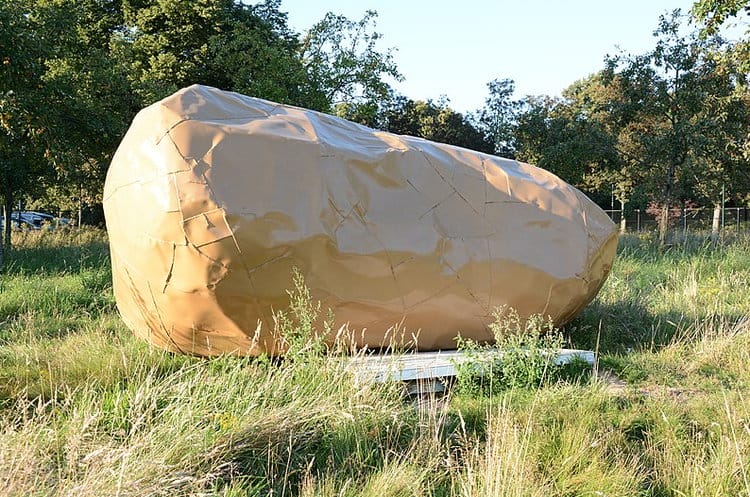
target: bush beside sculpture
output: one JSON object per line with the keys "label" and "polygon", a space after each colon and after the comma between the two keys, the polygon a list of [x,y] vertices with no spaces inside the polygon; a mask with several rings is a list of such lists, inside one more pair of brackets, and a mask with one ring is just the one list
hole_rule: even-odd
{"label": "bush beside sculpture", "polygon": [[285,353],[284,340],[275,334],[274,312],[287,309],[294,267],[301,272],[313,298],[334,313],[333,330],[348,329],[349,339],[359,346],[380,347],[396,344],[426,350],[455,347],[455,336],[490,342],[494,309],[504,306],[515,309],[522,318],[536,314],[549,315],[557,326],[569,320],[595,296],[612,266],[617,238],[615,227],[606,214],[579,191],[548,172],[530,165],[416,138],[376,131],[332,116],[200,86],[191,86],[139,112],[111,163],[105,186],[104,205],[110,239],[115,296],[122,317],[136,334],[164,349],[196,355]]}

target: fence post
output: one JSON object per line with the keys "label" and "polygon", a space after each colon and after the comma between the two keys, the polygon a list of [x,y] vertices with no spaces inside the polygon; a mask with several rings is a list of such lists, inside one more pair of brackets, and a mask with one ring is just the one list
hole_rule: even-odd
{"label": "fence post", "polygon": [[721,208],[721,228],[722,234],[725,227],[725,186],[726,185],[722,184],[721,199],[722,203]]}
{"label": "fence post", "polygon": [[683,242],[685,242],[687,238],[687,208],[686,208],[683,203],[682,209],[683,221]]}
{"label": "fence post", "polygon": [[736,209],[736,229],[739,234],[740,231],[740,209],[738,206]]}
{"label": "fence post", "polygon": [[637,232],[640,232],[640,209],[636,209],[637,217]]}

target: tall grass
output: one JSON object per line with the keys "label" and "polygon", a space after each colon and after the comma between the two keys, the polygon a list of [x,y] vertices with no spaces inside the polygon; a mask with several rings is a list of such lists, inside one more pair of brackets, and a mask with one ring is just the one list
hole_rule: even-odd
{"label": "tall grass", "polygon": [[622,237],[613,271],[597,298],[568,328],[573,340],[583,347],[594,349],[598,335],[600,348],[607,352],[623,352],[629,349],[653,348],[667,344],[686,327],[697,321],[719,317],[728,321],[736,322],[750,315],[750,293],[745,282],[750,278],[750,236],[735,236],[724,245],[714,246],[708,238],[691,238],[689,243],[675,245],[662,252],[649,233]]}
{"label": "tall grass", "polygon": [[[446,396],[414,402],[403,397],[400,384],[361,384],[343,370],[339,358],[325,356],[319,347],[297,347],[295,360],[282,362],[225,357],[209,360],[166,354],[134,339],[117,316],[111,293],[106,236],[97,230],[16,234],[13,261],[0,280],[0,495],[102,496],[152,495],[187,496],[473,496],[596,495],[619,496],[750,495],[750,371],[750,291],[743,285],[750,270],[750,241],[741,239],[716,247],[693,238],[660,253],[651,240],[626,236],[610,279],[593,305],[564,331],[574,346],[593,347],[600,332],[600,363],[627,382],[626,388],[614,388],[596,377],[584,380],[471,391],[450,391]],[[285,326],[299,326],[300,338],[309,335],[305,313],[318,311],[302,294]]]}

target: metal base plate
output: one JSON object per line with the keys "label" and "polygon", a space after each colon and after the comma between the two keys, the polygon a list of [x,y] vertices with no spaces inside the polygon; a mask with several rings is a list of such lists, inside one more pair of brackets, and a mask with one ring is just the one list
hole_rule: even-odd
{"label": "metal base plate", "polygon": [[[495,349],[488,349],[468,354],[462,351],[415,352],[398,354],[371,354],[363,353],[347,360],[346,369],[354,374],[361,381],[383,382],[390,381],[419,382],[426,384],[432,383],[442,388],[443,382],[429,380],[448,379],[457,376],[458,367],[468,361],[474,361],[480,364],[485,360],[502,358],[503,350]],[[555,364],[562,365],[578,360],[593,366],[595,362],[595,354],[591,351],[572,349],[560,349],[546,352],[552,357]]]}

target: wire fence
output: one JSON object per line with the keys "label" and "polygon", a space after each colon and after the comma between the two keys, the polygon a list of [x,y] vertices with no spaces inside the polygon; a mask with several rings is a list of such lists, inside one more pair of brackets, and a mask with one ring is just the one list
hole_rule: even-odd
{"label": "wire fence", "polygon": [[[670,225],[672,229],[680,229],[684,231],[711,230],[713,221],[714,207],[699,207],[697,208],[676,208],[670,210]],[[721,210],[719,222],[721,231],[745,231],[750,230],[750,209],[743,207],[726,207]],[[638,232],[659,230],[656,215],[649,213],[642,209],[626,210],[625,211],[626,230]],[[623,210],[604,210],[618,226],[622,220]]]}

